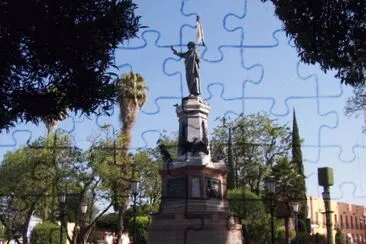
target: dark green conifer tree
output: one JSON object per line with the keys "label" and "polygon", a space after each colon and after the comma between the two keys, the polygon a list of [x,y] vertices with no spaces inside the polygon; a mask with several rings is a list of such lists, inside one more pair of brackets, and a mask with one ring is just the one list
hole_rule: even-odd
{"label": "dark green conifer tree", "polygon": [[306,225],[307,211],[306,188],[303,160],[302,156],[301,143],[297,121],[296,117],[295,108],[293,111],[293,116],[292,139],[292,163],[295,164],[298,170],[298,174],[302,176],[302,180],[299,182],[302,193],[298,195],[302,196],[301,197],[300,199],[295,199],[296,202],[297,200],[300,204],[300,210],[298,216],[299,223],[298,228],[299,226],[299,231],[304,232],[306,232]]}

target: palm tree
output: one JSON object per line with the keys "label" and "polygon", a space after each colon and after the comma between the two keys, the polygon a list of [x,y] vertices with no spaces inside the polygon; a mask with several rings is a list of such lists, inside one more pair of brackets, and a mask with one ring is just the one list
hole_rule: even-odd
{"label": "palm tree", "polygon": [[[131,142],[131,133],[134,126],[136,122],[137,113],[145,103],[147,98],[147,87],[145,83],[144,79],[141,75],[137,73],[129,72],[121,77],[119,81],[119,94],[118,101],[120,108],[120,118],[122,125],[121,131],[123,142],[121,152],[121,158],[123,163],[121,165],[121,177],[127,174],[127,167],[130,163],[128,152]],[[125,205],[122,200],[119,204],[119,219],[117,239],[119,243],[122,235],[123,227],[123,217],[125,209]],[[122,183],[119,189],[121,192],[124,191]]]}
{"label": "palm tree", "polygon": [[43,121],[46,127],[47,132],[47,136],[48,136],[52,133],[54,129],[57,125],[60,122],[57,120],[45,118]]}
{"label": "palm tree", "polygon": [[122,77],[119,82],[120,89],[120,93],[118,98],[118,102],[120,107],[120,119],[122,123],[122,135],[125,141],[124,145],[125,151],[121,152],[127,157],[128,153],[128,148],[131,142],[131,132],[134,125],[136,121],[137,113],[140,109],[145,103],[147,98],[147,87],[145,83],[144,79],[141,75],[137,73],[129,72]]}

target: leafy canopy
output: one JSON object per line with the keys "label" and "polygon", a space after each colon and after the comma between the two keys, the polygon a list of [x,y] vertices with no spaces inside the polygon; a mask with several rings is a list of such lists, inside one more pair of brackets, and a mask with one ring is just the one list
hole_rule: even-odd
{"label": "leafy canopy", "polygon": [[[299,56],[304,63],[311,64],[318,63],[323,71],[336,70],[336,77],[341,79],[342,83],[349,84],[353,86],[360,84],[365,84],[366,56],[365,44],[366,22],[366,1],[354,0],[337,0],[305,1],[270,0],[275,6],[275,13],[283,23],[286,34],[293,39],[298,51]],[[262,0],[263,3],[268,0]]]}
{"label": "leafy canopy", "polygon": [[[230,126],[233,128],[232,133],[232,158],[234,162],[234,172],[236,184],[247,187],[252,191],[259,195],[261,182],[266,173],[267,169],[271,167],[277,158],[287,155],[291,145],[291,134],[287,126],[279,124],[278,121],[271,119],[266,113],[258,113],[238,117],[237,119],[231,122]],[[211,142],[211,150],[213,159],[223,159],[228,162],[229,149],[228,151],[228,129],[224,126],[219,126],[214,129]]]}
{"label": "leafy canopy", "polygon": [[[366,97],[366,86],[364,85],[359,85],[353,88],[353,95],[347,99],[346,105],[345,108],[345,115],[349,117],[353,116],[358,117],[363,114],[365,117],[365,113],[362,112],[365,111]],[[362,131],[366,133],[366,127],[363,127]]]}
{"label": "leafy canopy", "polygon": [[114,49],[125,40],[135,37],[140,26],[139,22],[140,18],[134,12],[137,6],[129,0],[84,0],[76,1],[68,0],[64,1],[42,0],[6,0],[0,2],[0,14],[1,18],[0,35],[0,49],[1,53],[0,66],[0,129],[7,129],[15,124],[18,120],[37,123],[40,119],[49,118],[61,120],[67,110],[75,112],[80,111],[87,114],[96,112],[99,107],[104,110],[110,109],[117,95],[116,85],[114,74],[107,72],[113,66],[114,54]]}

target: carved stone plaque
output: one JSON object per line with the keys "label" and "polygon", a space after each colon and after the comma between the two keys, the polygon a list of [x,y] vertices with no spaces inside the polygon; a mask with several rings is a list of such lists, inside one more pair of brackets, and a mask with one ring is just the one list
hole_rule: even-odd
{"label": "carved stone plaque", "polygon": [[174,179],[172,179],[168,180],[167,185],[167,197],[170,198],[186,198],[186,177],[184,176],[185,177],[181,177]]}
{"label": "carved stone plaque", "polygon": [[206,177],[206,197],[209,198],[221,198],[221,196],[220,191],[221,193],[220,184],[220,180],[214,178],[208,177]]}
{"label": "carved stone plaque", "polygon": [[201,197],[200,188],[200,178],[197,176],[193,176],[191,182],[191,197],[196,198],[197,198]]}

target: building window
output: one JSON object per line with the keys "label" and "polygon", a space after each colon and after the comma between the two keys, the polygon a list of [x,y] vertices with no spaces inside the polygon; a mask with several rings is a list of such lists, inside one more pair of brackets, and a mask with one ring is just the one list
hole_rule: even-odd
{"label": "building window", "polygon": [[357,216],[354,217],[355,221],[355,228],[358,229],[358,225]]}
{"label": "building window", "polygon": [[337,215],[335,213],[334,218],[334,225],[337,226]]}
{"label": "building window", "polygon": [[351,228],[353,228],[353,220],[352,216],[350,216],[350,220]]}
{"label": "building window", "polygon": [[340,215],[340,220],[341,228],[343,228],[343,215]]}
{"label": "building window", "polygon": [[345,218],[346,216],[346,228],[349,228],[348,221],[348,216],[346,214]]}

